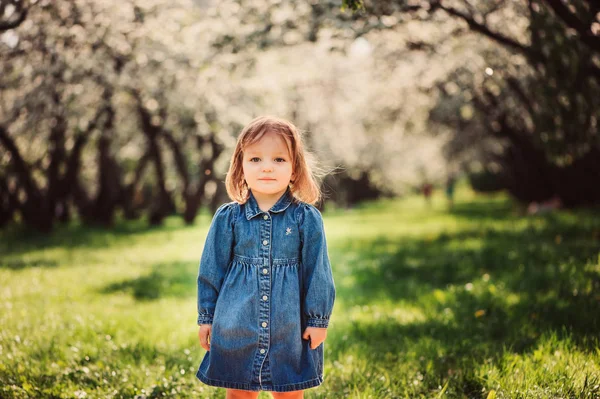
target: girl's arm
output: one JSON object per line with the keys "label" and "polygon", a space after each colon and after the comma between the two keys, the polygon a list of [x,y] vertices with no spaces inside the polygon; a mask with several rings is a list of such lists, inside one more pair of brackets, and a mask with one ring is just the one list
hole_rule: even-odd
{"label": "girl's arm", "polygon": [[235,203],[229,203],[221,206],[216,212],[211,223],[204,247],[199,267],[199,271],[197,279],[197,306],[198,314],[197,325],[212,324],[215,307],[217,299],[221,286],[232,256],[234,240],[233,237],[233,226],[235,217],[234,210]]}
{"label": "girl's arm", "polygon": [[302,243],[301,253],[303,270],[303,307],[304,315],[307,320],[307,327],[327,328],[335,299],[335,288],[328,254],[323,222],[320,212],[313,206],[304,204],[300,208],[299,221]]}

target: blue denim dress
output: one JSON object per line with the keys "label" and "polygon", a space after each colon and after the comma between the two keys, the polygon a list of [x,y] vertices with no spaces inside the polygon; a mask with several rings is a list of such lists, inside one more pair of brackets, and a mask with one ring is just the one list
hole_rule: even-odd
{"label": "blue denim dress", "polygon": [[252,193],[246,204],[230,203],[222,205],[213,217],[200,262],[198,277],[198,324],[212,324],[211,349],[205,355],[195,376],[203,382],[213,386],[254,391],[271,391],[282,392],[300,390],[320,385],[323,380],[323,343],[313,351],[307,341],[302,339],[302,333],[307,326],[327,328],[335,297],[335,289],[328,256],[321,214],[315,207],[295,200],[289,189],[268,212],[261,211]]}

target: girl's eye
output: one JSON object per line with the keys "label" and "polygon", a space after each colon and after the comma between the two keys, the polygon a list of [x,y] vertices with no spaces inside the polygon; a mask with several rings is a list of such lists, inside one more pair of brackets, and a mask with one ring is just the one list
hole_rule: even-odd
{"label": "girl's eye", "polygon": [[259,162],[260,160],[260,158],[256,157],[254,157],[250,159],[250,162]]}
{"label": "girl's eye", "polygon": [[282,158],[276,158],[275,161],[279,163],[280,162],[286,162],[286,160]]}

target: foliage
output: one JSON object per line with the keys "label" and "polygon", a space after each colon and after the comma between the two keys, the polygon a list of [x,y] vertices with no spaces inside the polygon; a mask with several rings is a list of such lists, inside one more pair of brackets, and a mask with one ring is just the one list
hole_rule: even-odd
{"label": "foliage", "polygon": [[[117,212],[133,219],[146,213],[150,222],[159,224],[165,216],[177,210],[191,224],[201,204],[214,207],[224,200],[221,183],[235,135],[254,115],[277,114],[294,120],[306,134],[325,171],[343,169],[344,182],[364,179],[379,191],[398,193],[420,183],[423,174],[440,178],[444,172],[441,150],[445,137],[422,136],[429,98],[414,93],[416,86],[405,84],[410,61],[391,73],[375,60],[388,57],[394,49],[383,45],[390,38],[352,40],[349,29],[366,34],[377,27],[377,23],[365,23],[339,10],[340,3],[309,4],[266,1],[242,7],[235,1],[193,3],[183,0],[168,4],[158,0],[110,1],[101,4],[84,0],[71,0],[63,2],[18,2],[27,12],[20,24],[12,23],[0,42],[3,69],[9,72],[0,78],[3,89],[0,105],[0,226],[17,219],[42,231],[51,231],[56,221],[69,221],[74,213],[87,224],[111,225]],[[334,15],[337,22],[330,25],[326,17]]]}
{"label": "foliage", "polygon": [[[364,2],[347,1],[343,2],[364,18],[387,20],[393,19],[400,25],[406,20],[420,20],[428,24],[443,14],[466,28],[474,35],[487,38],[492,46],[478,47],[477,56],[485,59],[485,64],[470,62],[472,57],[439,82],[431,93],[439,97],[438,105],[433,108],[431,122],[451,127],[456,132],[447,149],[450,156],[460,159],[477,173],[483,168],[501,169],[506,186],[515,197],[523,201],[542,200],[557,196],[568,206],[599,202],[600,191],[589,188],[597,178],[600,152],[600,137],[598,124],[600,105],[596,94],[600,88],[600,4],[592,1],[567,2],[556,0],[496,1],[429,0],[412,2],[371,0]],[[436,54],[443,46],[430,38],[415,48]],[[461,37],[465,31],[459,29],[452,34]]]}

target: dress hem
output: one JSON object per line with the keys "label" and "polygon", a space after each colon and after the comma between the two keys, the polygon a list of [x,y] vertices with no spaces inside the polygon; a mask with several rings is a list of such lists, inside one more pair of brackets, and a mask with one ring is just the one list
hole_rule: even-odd
{"label": "dress hem", "polygon": [[276,385],[267,384],[259,385],[261,384],[242,383],[227,381],[216,380],[207,377],[200,372],[195,375],[200,381],[208,385],[217,387],[235,389],[250,391],[286,392],[302,390],[318,386],[323,383],[323,377],[318,377],[314,379],[292,384]]}

